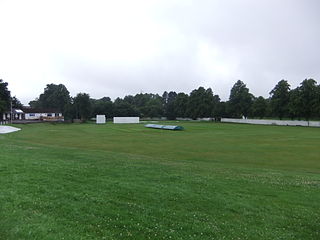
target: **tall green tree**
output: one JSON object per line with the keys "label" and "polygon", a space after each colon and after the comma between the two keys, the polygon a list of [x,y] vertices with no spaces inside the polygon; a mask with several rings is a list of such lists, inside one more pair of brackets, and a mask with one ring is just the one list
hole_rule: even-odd
{"label": "tall green tree", "polygon": [[254,97],[253,96],[249,91],[249,90],[244,83],[240,80],[238,80],[233,86],[230,92],[229,101],[229,107],[230,115],[233,117],[239,117],[243,116],[246,117],[249,115]]}
{"label": "tall green tree", "polygon": [[113,117],[113,103],[109,97],[104,97],[102,98],[97,100],[95,99],[91,99],[92,111],[92,116],[94,117],[98,114],[102,114],[107,116],[108,117]]}
{"label": "tall green tree", "polygon": [[65,106],[64,114],[64,118],[65,120],[69,120],[73,121],[71,120],[78,118],[77,114],[77,110],[75,105],[74,104],[73,98],[71,98],[71,102]]}
{"label": "tall green tree", "polygon": [[[137,94],[132,98],[134,99],[130,99],[130,104],[133,104],[134,108],[137,110],[140,115],[140,117],[159,117],[163,116],[164,112],[163,111],[163,102],[162,97],[157,94],[145,93],[139,93],[141,94]],[[123,100],[127,101],[126,96]]]}
{"label": "tall green tree", "polygon": [[10,109],[10,99],[11,99],[10,95],[10,91],[8,89],[8,83],[3,81],[4,80],[0,79],[0,111],[1,116],[0,116],[2,119],[2,114],[1,114]]}
{"label": "tall green tree", "polygon": [[91,105],[90,98],[89,94],[85,93],[78,93],[74,99],[74,106],[77,119],[78,118],[84,121],[88,120],[91,114]]}
{"label": "tall green tree", "polygon": [[313,79],[305,79],[300,85],[299,90],[300,98],[300,102],[301,112],[304,118],[305,117],[307,121],[308,119],[309,121],[310,117],[315,117],[317,114],[317,109],[319,105],[318,89],[317,82]]}
{"label": "tall green tree", "polygon": [[188,94],[181,92],[182,93],[178,93],[175,99],[174,104],[175,113],[176,117],[180,117],[182,118],[187,117],[187,111],[189,98]]}
{"label": "tall green tree", "polygon": [[223,117],[229,117],[228,112],[228,102],[221,101],[217,106],[216,111],[215,117],[219,118],[220,116],[220,118]]}
{"label": "tall green tree", "polygon": [[30,107],[41,108],[51,108],[56,109],[64,113],[65,109],[65,106],[69,104],[71,100],[70,94],[66,87],[62,84],[57,85],[55,84],[47,84],[47,85],[42,94],[40,94],[39,98],[33,101],[29,102]]}
{"label": "tall green tree", "polygon": [[114,116],[121,117],[129,117],[140,116],[140,115],[133,103],[131,103],[129,102],[133,99],[130,97],[126,100],[119,98],[115,99],[114,104]]}
{"label": "tall green tree", "polygon": [[296,118],[300,119],[301,118],[303,113],[302,114],[301,96],[300,90],[298,86],[297,88],[291,90],[289,94],[289,98],[288,109],[289,115],[292,120]]}
{"label": "tall green tree", "polygon": [[23,107],[23,105],[15,95],[13,98],[12,96],[12,106],[13,108],[22,109]]}
{"label": "tall green tree", "polygon": [[320,118],[320,83],[317,87],[317,103],[316,110],[315,108],[317,118]]}
{"label": "tall green tree", "polygon": [[208,117],[213,117],[214,112],[217,105],[220,100],[218,96],[217,95],[213,95],[212,89],[210,88],[206,89],[202,87],[198,87],[200,88],[193,90],[190,94],[188,104],[188,108],[187,113],[192,119]]}
{"label": "tall green tree", "polygon": [[34,109],[38,109],[42,108],[40,102],[39,103],[39,98],[37,98],[29,102],[29,106]]}
{"label": "tall green tree", "polygon": [[145,116],[153,118],[151,117],[154,117],[159,118],[163,116],[164,112],[163,109],[162,100],[160,96],[156,94],[152,97],[151,97],[147,103],[144,108],[141,109]]}
{"label": "tall green tree", "polygon": [[279,117],[280,120],[284,117],[289,115],[289,107],[290,93],[289,95],[290,90],[290,86],[286,80],[280,80],[270,93],[271,96],[270,101],[273,114],[275,116]]}
{"label": "tall green tree", "polygon": [[220,97],[217,95],[213,95],[213,103],[212,116],[215,117],[220,117],[222,116],[221,109],[222,111],[221,106]]}
{"label": "tall green tree", "polygon": [[261,119],[266,116],[267,110],[267,100],[261,96],[258,97],[253,100],[252,109],[252,115],[255,117],[259,117]]}
{"label": "tall green tree", "polygon": [[164,94],[162,96],[164,104],[164,114],[169,120],[173,120],[176,119],[175,101],[176,97],[177,97],[177,93],[173,91],[168,92],[170,93],[164,92]]}

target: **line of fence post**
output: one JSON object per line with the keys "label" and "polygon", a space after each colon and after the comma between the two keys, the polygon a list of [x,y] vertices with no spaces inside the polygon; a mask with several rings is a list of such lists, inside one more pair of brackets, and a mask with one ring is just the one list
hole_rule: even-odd
{"label": "line of fence post", "polygon": [[4,121],[6,120],[2,121],[4,120],[0,121],[0,125],[4,125],[8,124],[8,121]]}

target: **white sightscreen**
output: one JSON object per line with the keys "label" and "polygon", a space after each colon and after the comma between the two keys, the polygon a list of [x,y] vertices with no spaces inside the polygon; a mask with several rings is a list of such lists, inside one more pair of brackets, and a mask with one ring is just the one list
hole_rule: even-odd
{"label": "white sightscreen", "polygon": [[99,124],[105,124],[106,123],[106,119],[105,115],[96,115],[96,123]]}
{"label": "white sightscreen", "polygon": [[139,123],[139,117],[114,117],[113,119],[113,123]]}

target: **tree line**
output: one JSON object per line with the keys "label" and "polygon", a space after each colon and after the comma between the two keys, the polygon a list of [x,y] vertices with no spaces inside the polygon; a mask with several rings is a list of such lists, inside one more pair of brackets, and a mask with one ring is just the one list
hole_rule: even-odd
{"label": "tree line", "polygon": [[11,97],[11,94],[9,90],[8,89],[8,83],[3,81],[4,80],[0,79],[0,120],[2,120],[2,117],[3,113],[8,112],[11,108],[22,108],[23,106],[21,103],[15,96]]}
{"label": "tree line", "polygon": [[[245,83],[239,80],[235,83],[231,89],[228,101],[222,101],[218,95],[214,94],[211,88],[200,87],[192,91],[188,94],[182,92],[178,93],[171,91],[165,91],[162,95],[150,93],[139,93],[135,95],[128,95],[123,98],[117,98],[113,101],[108,97],[104,97],[100,99],[92,99],[88,93],[79,93],[75,96],[71,97],[69,92],[63,84],[48,84],[40,96],[28,104],[33,108],[44,109],[55,109],[61,111],[64,115],[66,119],[79,119],[86,120],[99,114],[103,114],[108,117],[121,116],[138,116],[144,118],[156,118],[165,117],[171,120],[178,118],[213,118],[228,117],[239,118],[243,117],[258,118],[277,118],[281,119],[285,118],[294,119],[316,119],[320,118],[320,87],[314,79],[304,79],[297,88],[291,89],[287,80],[280,80],[270,92],[270,98],[265,98],[261,96],[256,97],[251,93]],[[0,79],[0,113],[9,109],[11,100],[12,100],[14,107],[23,107],[16,97],[11,98],[7,83]]]}

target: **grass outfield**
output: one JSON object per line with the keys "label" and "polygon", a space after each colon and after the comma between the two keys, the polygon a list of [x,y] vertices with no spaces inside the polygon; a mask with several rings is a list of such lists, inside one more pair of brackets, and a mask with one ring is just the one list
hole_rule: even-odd
{"label": "grass outfield", "polygon": [[187,130],[183,131],[169,131],[144,128],[143,124],[115,125],[109,123],[105,125],[85,124],[41,124],[17,125],[22,131],[0,136],[0,239],[75,239],[241,239],[320,239],[320,129],[315,128],[203,123],[180,123]]}

